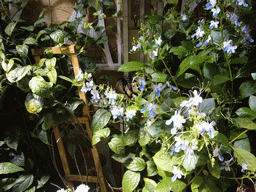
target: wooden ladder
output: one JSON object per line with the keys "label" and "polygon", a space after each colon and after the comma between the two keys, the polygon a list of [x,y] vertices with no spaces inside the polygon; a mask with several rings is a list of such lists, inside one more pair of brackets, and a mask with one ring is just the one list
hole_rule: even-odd
{"label": "wooden ladder", "polygon": [[[79,175],[71,174],[71,173],[66,152],[63,142],[60,136],[60,131],[58,125],[55,125],[53,130],[54,130],[55,139],[59,142],[57,142],[57,146],[60,156],[63,168],[65,173],[65,177],[68,183],[69,187],[73,188],[73,182],[76,181],[80,181],[92,183],[96,183],[100,184],[101,192],[107,192],[106,186],[105,183],[101,164],[98,152],[96,146],[92,146],[91,150],[94,163],[97,175],[98,176],[83,175]],[[53,47],[49,47],[47,48],[52,50],[53,54],[66,54],[70,55],[74,71],[75,76],[77,76],[80,68],[76,50],[74,45],[70,45],[72,46]],[[81,117],[75,118],[79,121],[78,123],[86,125],[86,129],[88,137],[92,140],[92,134],[89,126],[89,122],[90,116],[85,93],[80,91],[80,87],[78,87],[79,97],[83,100],[84,104],[83,111],[83,116]],[[34,57],[37,64],[38,64],[46,48],[42,48],[38,49],[33,49],[31,50],[32,54]]]}

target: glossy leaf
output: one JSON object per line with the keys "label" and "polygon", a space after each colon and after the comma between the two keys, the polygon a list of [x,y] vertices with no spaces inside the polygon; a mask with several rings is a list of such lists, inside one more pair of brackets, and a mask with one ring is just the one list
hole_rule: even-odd
{"label": "glossy leaf", "polygon": [[173,169],[173,165],[179,164],[180,163],[180,159],[178,157],[170,155],[171,154],[162,151],[158,151],[153,157],[153,159],[155,163],[157,166],[158,167],[165,171],[167,171],[171,172]]}
{"label": "glossy leaf", "polygon": [[138,186],[140,179],[140,173],[131,171],[132,170],[128,170],[124,173],[122,181],[123,192],[131,192]]}
{"label": "glossy leaf", "polygon": [[17,45],[16,48],[17,51],[20,56],[25,59],[28,57],[28,52],[29,48],[28,45],[24,44],[22,45]]}
{"label": "glossy leaf", "polygon": [[99,130],[104,128],[107,124],[109,121],[111,117],[111,113],[108,111],[104,109],[100,109],[98,110],[97,110],[95,114],[94,114],[92,119],[90,128],[93,133]]}
{"label": "glossy leaf", "polygon": [[15,185],[13,187],[13,192],[19,192],[24,191],[30,187],[33,182],[34,178],[34,176],[32,175],[22,175],[15,181]]}
{"label": "glossy leaf", "polygon": [[9,36],[11,36],[17,24],[17,22],[13,22],[9,23],[5,29],[5,33]]}
{"label": "glossy leaf", "polygon": [[199,108],[200,112],[202,112],[206,114],[207,115],[211,114],[215,108],[215,99],[213,98],[207,98],[209,99],[205,99],[202,101],[203,102],[199,104]]}
{"label": "glossy leaf", "polygon": [[256,118],[256,112],[255,112],[251,109],[247,107],[242,107],[238,109],[235,113],[240,117],[243,117],[254,118],[252,119]]}
{"label": "glossy leaf", "polygon": [[254,155],[246,150],[240,148],[232,147],[234,151],[234,157],[236,158],[238,163],[242,166],[242,164],[244,164],[248,165],[248,170],[250,170],[254,172],[256,169],[256,159]]}
{"label": "glossy leaf", "polygon": [[[247,152],[251,152],[250,140],[249,139],[247,135],[248,134],[244,134],[238,138],[234,143],[233,145],[234,147],[243,149],[249,151]],[[235,134],[238,135],[238,133]]]}
{"label": "glossy leaf", "polygon": [[250,130],[256,130],[256,125],[253,121],[248,118],[243,118],[241,124],[242,127]]}
{"label": "glossy leaf", "polygon": [[28,66],[24,66],[24,67],[19,66],[12,70],[8,73],[7,72],[6,76],[9,82],[13,83],[19,81],[28,74],[31,69],[31,67],[29,64]]}
{"label": "glossy leaf", "polygon": [[42,18],[38,20],[34,23],[34,27],[35,26],[41,23],[48,21],[50,21],[50,19],[48,18]]}
{"label": "glossy leaf", "polygon": [[147,168],[146,166],[147,170],[147,176],[149,177],[157,175],[158,170],[157,169],[156,165],[153,160],[149,160],[146,162]]}
{"label": "glossy leaf", "polygon": [[83,103],[83,100],[76,98],[78,99],[76,99],[70,103],[69,102],[66,106],[70,111],[74,112],[78,107],[80,105]]}
{"label": "glossy leaf", "polygon": [[146,130],[140,129],[138,137],[139,137],[138,140],[138,141],[140,145],[141,146],[145,146],[150,141],[151,137],[151,136]]}
{"label": "glossy leaf", "polygon": [[57,61],[56,57],[54,57],[50,59],[46,59],[45,63],[47,68],[50,70],[53,70],[51,69],[55,68],[56,62]]}
{"label": "glossy leaf", "polygon": [[125,146],[133,145],[137,142],[138,138],[138,131],[136,130],[132,130],[130,131],[129,131],[125,134],[123,136],[123,142]]}
{"label": "glossy leaf", "polygon": [[62,31],[58,29],[58,30],[55,31],[50,34],[50,36],[53,40],[54,42],[63,44],[64,42],[64,35],[63,31]]}
{"label": "glossy leaf", "polygon": [[171,28],[172,29],[168,29],[164,34],[164,36],[168,38],[169,40],[170,38],[171,40],[172,36],[173,38],[176,33],[175,29]]}
{"label": "glossy leaf", "polygon": [[145,169],[146,165],[145,161],[141,158],[140,157],[136,157],[132,159],[125,162],[125,164],[123,165],[127,166],[125,167],[132,171],[141,171]]}
{"label": "glossy leaf", "polygon": [[125,152],[125,147],[123,142],[121,138],[117,136],[115,138],[114,136],[108,144],[111,150],[116,153],[119,154],[124,154]]}
{"label": "glossy leaf", "polygon": [[242,97],[242,99],[250,96],[255,93],[255,82],[249,81],[245,82],[244,82],[240,85],[239,90]]}
{"label": "glossy leaf", "polygon": [[34,94],[42,96],[47,96],[43,94],[49,93],[49,91],[53,84],[52,82],[46,82],[43,77],[39,76],[36,76],[32,78],[29,82],[29,86],[31,90]]}
{"label": "glossy leaf", "polygon": [[31,45],[36,45],[37,44],[37,40],[31,37],[27,37],[29,38],[26,38],[23,44],[28,45],[26,44]]}
{"label": "glossy leaf", "polygon": [[229,81],[231,79],[229,77],[221,75],[215,75],[213,78],[213,84],[216,85]]}
{"label": "glossy leaf", "polygon": [[256,113],[256,96],[252,95],[249,97],[249,105],[252,110]]}
{"label": "glossy leaf", "polygon": [[94,145],[98,143],[99,141],[100,143],[101,138],[107,138],[110,134],[110,129],[108,128],[103,128],[105,129],[101,129],[97,131],[93,134],[93,138],[92,145]]}
{"label": "glossy leaf", "polygon": [[220,178],[221,172],[220,166],[218,162],[219,161],[215,161],[213,168],[212,165],[210,161],[207,163],[207,165],[208,169],[211,175],[218,179]]}
{"label": "glossy leaf", "polygon": [[154,180],[147,178],[142,179],[144,180],[145,184],[142,190],[142,192],[150,192],[155,191],[155,189],[157,185],[157,184]]}
{"label": "glossy leaf", "polygon": [[175,192],[179,192],[183,190],[186,186],[186,185],[187,184],[182,181],[178,179],[174,182],[172,182],[172,178],[171,177],[167,177],[165,178],[158,183],[155,189],[155,192],[170,192],[171,190]]}
{"label": "glossy leaf", "polygon": [[166,80],[168,76],[167,74],[160,72],[155,72],[151,75],[152,77],[152,81],[157,82],[164,82],[162,83],[166,82]]}
{"label": "glossy leaf", "polygon": [[127,154],[129,155],[122,154],[124,155],[116,154],[115,154],[111,157],[118,162],[123,163],[124,163],[129,160],[131,160],[135,158],[135,155],[131,153]]}
{"label": "glossy leaf", "polygon": [[56,84],[57,80],[57,72],[55,68],[54,68],[50,70],[49,70],[47,74],[48,77],[51,83],[52,82],[54,84]]}
{"label": "glossy leaf", "polygon": [[28,93],[26,97],[25,104],[25,106],[27,110],[29,113],[36,114],[40,113],[43,108],[43,99],[39,97],[35,98],[37,97],[34,97],[34,95],[30,93]]}
{"label": "glossy leaf", "polygon": [[51,128],[51,126],[55,124],[56,123],[54,119],[54,115],[51,113],[46,113],[46,115],[44,117],[44,122],[42,124],[42,129],[46,131],[47,130]]}
{"label": "glossy leaf", "polygon": [[144,63],[136,61],[132,61],[125,63],[120,66],[118,70],[118,71],[122,72],[126,72],[137,71],[141,70],[147,67]]}
{"label": "glossy leaf", "polygon": [[8,162],[4,162],[0,163],[0,175],[3,174],[15,173],[16,172],[24,171],[24,169],[12,163]]}

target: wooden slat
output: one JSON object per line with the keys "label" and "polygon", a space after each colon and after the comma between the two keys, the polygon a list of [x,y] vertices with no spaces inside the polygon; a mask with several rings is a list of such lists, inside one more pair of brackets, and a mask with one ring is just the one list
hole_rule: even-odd
{"label": "wooden slat", "polygon": [[43,55],[45,50],[47,49],[51,49],[53,52],[53,54],[76,54],[75,45],[70,45],[72,46],[55,47],[47,47],[36,49],[31,49],[31,50],[32,55],[36,56],[35,55],[41,56]]}
{"label": "wooden slat", "polygon": [[66,178],[71,181],[77,181],[82,180],[84,182],[99,183],[100,180],[99,179],[97,176],[86,176],[82,175],[82,176],[71,174],[70,175],[66,175]]}

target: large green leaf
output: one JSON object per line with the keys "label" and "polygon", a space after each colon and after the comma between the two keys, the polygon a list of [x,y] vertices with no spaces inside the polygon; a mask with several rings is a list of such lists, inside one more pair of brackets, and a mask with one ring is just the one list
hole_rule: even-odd
{"label": "large green leaf", "polygon": [[203,180],[203,176],[198,176],[194,178],[192,183],[191,186],[192,191],[195,191],[198,187],[199,189],[200,185],[204,182]]}
{"label": "large green leaf", "polygon": [[111,117],[111,113],[108,111],[104,109],[100,109],[98,110],[97,110],[95,114],[94,114],[92,119],[90,128],[93,133],[99,130],[104,128],[107,124],[109,121]]}
{"label": "large green leaf", "polygon": [[131,171],[132,170],[128,170],[124,173],[122,181],[123,192],[131,192],[138,186],[140,179],[140,173]]}
{"label": "large green leaf", "polygon": [[31,93],[28,93],[26,97],[25,104],[25,106],[28,112],[34,114],[36,114],[40,113],[43,108],[43,99],[39,97],[33,97],[35,96]]}
{"label": "large green leaf", "polygon": [[94,132],[92,140],[92,145],[94,145],[98,143],[99,141],[100,143],[101,138],[107,138],[110,134],[110,129],[108,128],[103,128],[105,129],[101,129],[95,132]]}
{"label": "large green leaf", "polygon": [[238,163],[242,166],[242,164],[244,164],[248,165],[248,170],[250,170],[254,172],[256,171],[256,159],[254,155],[246,150],[240,148],[234,147],[232,147],[234,151],[234,157],[236,157]]}
{"label": "large green leaf", "polygon": [[64,42],[64,35],[63,31],[62,31],[59,29],[55,31],[50,34],[50,36],[53,40],[54,42],[63,44]]}
{"label": "large green leaf", "polygon": [[221,172],[220,166],[218,162],[219,161],[215,161],[213,168],[212,165],[210,161],[207,163],[207,165],[208,169],[212,176],[216,177],[218,180],[220,178]]}
{"label": "large green leaf", "polygon": [[41,23],[48,21],[50,21],[50,19],[48,18],[42,18],[38,20],[34,23],[34,27],[35,26]]}
{"label": "large green leaf", "polygon": [[13,192],[19,192],[24,191],[29,188],[32,183],[33,183],[34,177],[33,175],[22,175],[15,181],[15,185],[13,187]]}
{"label": "large green leaf", "polygon": [[54,115],[52,113],[48,113],[44,116],[43,120],[44,120],[42,124],[42,129],[46,131],[47,130],[51,128],[51,126],[55,124]]}
{"label": "large green leaf", "polygon": [[156,136],[163,132],[169,133],[169,135],[171,131],[171,127],[170,125],[166,125],[165,122],[167,121],[163,120],[158,120],[160,121],[157,121],[153,123],[148,127],[146,131],[148,131],[149,134],[153,136]]}
{"label": "large green leaf", "polygon": [[245,117],[252,118],[252,119],[256,118],[256,112],[251,109],[247,107],[242,107],[238,109],[235,113],[240,117]]}
{"label": "large green leaf", "polygon": [[172,182],[172,178],[171,177],[167,177],[165,178],[158,183],[155,189],[155,192],[168,192],[172,191],[176,192],[180,192],[186,187],[186,183],[185,183],[182,181],[177,179],[175,182]]}
{"label": "large green leaf", "polygon": [[138,143],[139,141],[140,146],[145,146],[150,141],[151,137],[151,136],[146,130],[140,129],[138,139]]}
{"label": "large green leaf", "polygon": [[8,162],[4,162],[0,163],[0,175],[3,174],[15,173],[16,172],[24,171],[24,169],[12,163]]}
{"label": "large green leaf", "polygon": [[52,82],[54,84],[56,84],[57,80],[57,72],[55,68],[52,68],[52,69],[48,71],[47,75],[51,83]]}
{"label": "large green leaf", "polygon": [[20,166],[25,166],[25,157],[23,152],[22,151],[19,155],[15,154],[11,154],[14,156],[11,160],[10,162],[16,165],[22,167]]}
{"label": "large green leaf", "polygon": [[118,162],[122,163],[126,163],[125,162],[134,158],[135,158],[135,154],[129,153],[128,155],[124,154],[125,155],[115,154],[111,157]]}
{"label": "large green leaf", "polygon": [[17,51],[20,56],[25,59],[28,57],[28,53],[29,49],[28,45],[24,44],[20,45],[17,45],[16,48]]}
{"label": "large green leaf", "polygon": [[256,114],[256,96],[252,95],[249,97],[249,107],[254,111],[255,111]]}
{"label": "large green leaf", "polygon": [[31,45],[36,45],[37,44],[37,40],[31,37],[27,37],[29,38],[26,38],[23,44],[28,45],[26,44]]}
{"label": "large green leaf", "polygon": [[[247,135],[248,134],[244,134],[238,138],[234,143],[233,146],[237,148],[239,148],[249,151],[247,152],[251,152],[251,148],[249,139]],[[237,133],[237,131],[233,131],[237,134],[235,134],[236,137],[239,133],[239,132]]]}
{"label": "large green leaf", "polygon": [[115,138],[114,136],[108,144],[111,150],[116,153],[119,154],[124,154],[125,152],[125,147],[121,137],[120,136],[116,136]]}
{"label": "large green leaf", "polygon": [[9,36],[11,36],[18,22],[12,22],[10,23],[9,23],[5,29],[5,33]]}
{"label": "large green leaf", "polygon": [[125,165],[129,170],[134,171],[141,171],[145,169],[146,165],[145,161],[141,158],[140,157],[136,157],[132,159],[125,162]]}
{"label": "large green leaf", "polygon": [[24,66],[24,67],[19,66],[12,70],[8,73],[7,72],[6,76],[9,82],[13,83],[16,82],[20,81],[23,77],[25,77],[27,73],[31,70],[31,66],[29,64],[28,66]]}
{"label": "large green leaf", "polygon": [[242,99],[250,96],[255,93],[255,82],[251,81],[246,81],[248,82],[244,82],[240,85],[239,90],[242,97]]}
{"label": "large green leaf", "polygon": [[212,113],[211,112],[215,109],[215,99],[213,98],[207,98],[209,99],[205,99],[202,101],[203,102],[199,104],[199,108],[200,112],[202,112],[208,115]]}
{"label": "large green leaf", "polygon": [[157,185],[157,184],[154,180],[147,178],[142,179],[144,180],[145,184],[144,189],[143,187],[142,192],[151,192],[155,191],[155,189]]}
{"label": "large green leaf", "polygon": [[80,98],[75,98],[72,102],[67,104],[66,106],[70,111],[74,112],[77,108],[77,107],[83,103],[83,100],[79,99]]}
{"label": "large green leaf", "polygon": [[15,184],[15,180],[17,179],[13,178],[4,178],[0,180],[0,190],[4,191],[2,192],[7,191],[12,188],[12,186]]}
{"label": "large green leaf", "polygon": [[213,178],[211,177],[205,177],[204,179],[204,183],[203,181],[202,185],[200,185],[199,190],[201,192],[221,192],[223,191],[219,189],[215,183]]}
{"label": "large green leaf", "polygon": [[160,72],[155,72],[151,75],[152,77],[152,81],[157,82],[166,82],[166,80],[168,76],[167,74]]}
{"label": "large green leaf", "polygon": [[229,81],[231,79],[229,77],[217,74],[217,76],[216,74],[213,78],[213,84],[216,85]]}
{"label": "large green leaf", "polygon": [[242,123],[241,121],[241,126],[244,128],[251,130],[256,130],[256,125],[253,121],[248,118],[243,118]]}
{"label": "large green leaf", "polygon": [[138,138],[138,131],[136,130],[132,130],[128,131],[124,136],[123,134],[123,142],[125,146],[133,145],[137,142]]}
{"label": "large green leaf", "polygon": [[157,175],[157,170],[156,165],[153,160],[149,160],[146,162],[147,168],[146,166],[147,170],[147,176],[149,177]]}
{"label": "large green leaf", "polygon": [[138,71],[143,69],[147,67],[144,63],[136,61],[131,61],[126,63],[125,63],[120,66],[118,70],[118,71],[125,72]]}
{"label": "large green leaf", "polygon": [[171,40],[172,36],[173,38],[176,33],[175,29],[171,28],[172,29],[168,29],[164,34],[164,36],[168,38],[169,40],[170,38]]}
{"label": "large green leaf", "polygon": [[53,83],[51,82],[46,82],[43,77],[39,76],[36,76],[32,78],[29,82],[29,86],[32,92],[37,95],[43,96],[45,97],[46,95],[44,94],[49,93],[51,86],[52,88]]}
{"label": "large green leaf", "polygon": [[153,159],[155,163],[157,166],[158,167],[165,171],[171,172],[173,170],[173,166],[179,164],[180,162],[180,158],[177,158],[179,157],[173,155],[173,156],[168,153],[162,151],[158,151],[153,157]]}
{"label": "large green leaf", "polygon": [[56,57],[54,57],[50,59],[46,59],[45,63],[47,68],[50,70],[53,70],[51,69],[55,68],[56,62],[57,61]]}
{"label": "large green leaf", "polygon": [[39,179],[41,180],[36,181],[38,182],[37,189],[41,188],[41,186],[42,188],[44,184],[45,186],[46,182],[50,179],[50,176],[48,175],[44,175],[46,176],[43,176]]}

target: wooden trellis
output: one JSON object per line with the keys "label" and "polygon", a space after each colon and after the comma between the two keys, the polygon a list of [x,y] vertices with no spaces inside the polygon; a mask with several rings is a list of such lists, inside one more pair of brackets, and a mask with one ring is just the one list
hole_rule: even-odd
{"label": "wooden trellis", "polygon": [[[80,181],[92,183],[98,183],[100,186],[102,192],[106,192],[107,191],[105,183],[101,164],[98,152],[96,146],[92,146],[91,150],[97,176],[83,175],[79,175],[71,174],[70,168],[65,148],[64,149],[64,144],[61,137],[60,136],[60,131],[58,125],[55,125],[53,128],[56,141],[58,141],[57,146],[60,156],[63,168],[65,173],[65,177],[68,183],[69,187],[73,187],[73,182],[76,181]],[[55,54],[66,54],[70,55],[74,71],[75,76],[77,76],[80,68],[76,50],[74,45],[70,45],[72,46],[58,47],[53,47],[47,48],[52,50],[54,55]],[[80,91],[80,87],[78,87],[79,97],[83,100],[84,104],[83,111],[83,116],[81,117],[76,118],[79,122],[77,123],[84,124],[85,124],[88,137],[92,140],[92,134],[89,126],[89,122],[90,116],[85,93]],[[32,49],[32,55],[34,56],[36,63],[40,63],[39,62],[46,48],[43,48],[39,49]]]}

